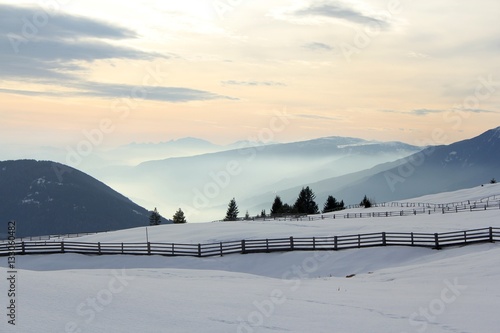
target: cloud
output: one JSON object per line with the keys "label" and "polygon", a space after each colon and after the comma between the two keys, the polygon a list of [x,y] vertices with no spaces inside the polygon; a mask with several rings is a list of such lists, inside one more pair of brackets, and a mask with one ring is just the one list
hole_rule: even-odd
{"label": "cloud", "polygon": [[127,28],[117,26],[107,23],[87,18],[47,12],[40,7],[19,7],[4,5],[0,5],[0,58],[2,64],[15,65],[19,70],[22,63],[27,67],[48,68],[51,72],[56,66],[66,70],[70,69],[79,70],[79,66],[71,65],[72,62],[78,61],[91,62],[96,60],[117,58],[126,59],[141,59],[146,60],[159,57],[169,57],[169,55],[163,55],[145,52],[128,47],[118,46],[109,42],[111,40],[120,41],[118,40],[137,38],[137,34]]}
{"label": "cloud", "polygon": [[75,37],[86,37],[116,39],[132,38],[136,38],[137,34],[133,31],[123,27],[119,27],[108,23],[87,18],[67,15],[39,7],[20,7],[0,4],[0,34],[4,35],[11,34],[15,34],[25,38],[50,39],[71,39]]}
{"label": "cloud", "polygon": [[293,14],[298,17],[319,17],[339,19],[362,25],[374,23],[386,28],[389,24],[385,21],[368,14],[362,12],[349,5],[335,1],[324,1],[314,3],[306,7],[296,10]]}
{"label": "cloud", "polygon": [[303,47],[314,51],[332,51],[333,49],[334,48],[326,44],[319,42],[312,42],[310,43],[304,44]]}
{"label": "cloud", "polygon": [[286,86],[286,84],[280,82],[270,81],[243,81],[229,80],[225,80],[227,81],[222,81],[220,82],[224,85],[228,85],[247,86]]}
{"label": "cloud", "polygon": [[341,118],[324,116],[320,115],[308,114],[296,114],[294,115],[295,117],[311,119],[324,120],[341,120]]}
{"label": "cloud", "polygon": [[415,109],[410,111],[409,113],[415,115],[420,116],[424,116],[429,114],[433,114],[445,112],[445,110],[440,110],[428,109],[422,108],[424,109]]}
{"label": "cloud", "polygon": [[234,98],[228,97],[205,91],[193,89],[176,87],[139,87],[131,85],[119,84],[110,84],[89,82],[75,87],[83,90],[79,95],[83,95],[95,97],[106,97],[110,96],[123,97],[123,96],[141,99],[171,102],[181,102],[198,101],[218,99],[226,99],[237,100]]}
{"label": "cloud", "polygon": [[[130,85],[93,82],[86,80],[83,76],[87,71],[89,64],[99,60],[109,59],[152,60],[161,58],[168,59],[178,57],[175,55],[141,51],[130,47],[117,45],[120,41],[138,38],[137,33],[127,28],[88,18],[47,11],[40,7],[20,7],[0,4],[0,78],[7,80],[73,88],[72,92],[37,91],[3,88],[0,92],[32,96],[88,96],[110,98],[128,96],[135,90],[144,88]],[[179,102],[225,98],[231,98],[206,91],[179,87],[147,87],[147,92],[136,98],[160,101]]]}
{"label": "cloud", "polygon": [[500,113],[500,112],[496,111],[480,109],[454,109],[450,110],[432,109],[420,108],[422,109],[415,109],[408,112],[404,111],[390,110],[380,110],[380,112],[402,114],[420,116],[425,116],[431,114],[436,114],[448,112],[459,112],[482,113]]}
{"label": "cloud", "polygon": [[408,57],[412,58],[423,59],[429,59],[431,58],[430,55],[423,53],[421,53],[412,51],[408,53]]}
{"label": "cloud", "polygon": [[160,101],[176,103],[194,101],[200,101],[218,99],[222,99],[237,100],[234,98],[220,95],[205,91],[193,89],[176,87],[162,87],[138,86],[122,84],[112,84],[93,82],[88,82],[78,83],[68,83],[68,88],[73,88],[73,91],[38,91],[0,88],[0,93],[5,93],[28,96],[70,97],[78,97],[87,96],[92,97],[134,99]]}
{"label": "cloud", "polygon": [[454,111],[466,112],[475,113],[500,113],[499,111],[488,110],[482,109],[475,109],[465,108],[461,108],[459,109],[454,109]]}

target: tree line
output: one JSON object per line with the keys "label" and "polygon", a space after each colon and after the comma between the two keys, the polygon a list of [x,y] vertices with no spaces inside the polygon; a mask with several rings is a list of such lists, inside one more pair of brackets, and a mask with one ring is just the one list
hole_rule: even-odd
{"label": "tree line", "polygon": [[[335,197],[329,195],[320,213],[318,205],[315,201],[316,197],[313,191],[308,186],[302,188],[298,196],[293,205],[286,203],[284,203],[279,195],[276,196],[270,210],[270,214],[268,216],[265,210],[262,210],[261,214],[256,217],[279,217],[293,215],[308,215],[324,213],[328,213],[345,209],[345,205],[343,200],[338,201]],[[229,203],[224,221],[234,221],[238,220],[239,210],[234,197]],[[366,194],[360,203],[360,207],[368,208],[372,206],[373,200],[368,198]],[[244,220],[251,220],[247,210]]]}
{"label": "tree line", "polygon": [[[152,226],[160,225],[161,223],[162,217],[158,211],[156,207],[155,208],[151,213],[149,217],[149,224]],[[181,208],[179,208],[173,216],[173,223],[180,224],[187,223],[187,221],[185,217],[185,215]]]}
{"label": "tree line", "polygon": [[[345,209],[345,205],[343,200],[338,201],[335,197],[329,195],[326,200],[321,211],[315,201],[317,195],[307,186],[301,189],[298,196],[293,205],[283,202],[279,195],[276,196],[270,210],[269,216],[264,209],[256,218],[275,217],[280,217],[294,215],[310,215],[324,213],[328,213]],[[229,202],[224,221],[238,221],[239,209],[234,197]],[[162,217],[156,208],[151,213],[149,220],[150,226],[160,225]],[[180,207],[173,216],[173,223],[180,224],[187,223],[184,213]],[[367,208],[371,207],[373,201],[365,195],[360,204],[361,207]],[[252,220],[247,210],[243,220]]]}

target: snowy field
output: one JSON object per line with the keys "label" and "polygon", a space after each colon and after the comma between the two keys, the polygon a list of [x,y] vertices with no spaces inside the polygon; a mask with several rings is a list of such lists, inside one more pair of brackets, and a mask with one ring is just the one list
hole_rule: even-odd
{"label": "snowy field", "polygon": [[[110,256],[87,256],[72,254],[27,256],[18,256],[16,262],[17,273],[16,326],[9,325],[7,315],[7,258],[1,258],[0,290],[3,310],[0,332],[62,332],[121,332],[337,332],[341,333],[360,332],[449,332],[460,333],[497,332],[500,322],[497,312],[500,301],[500,245],[487,243],[437,251],[423,248],[395,247],[315,252],[297,252],[262,254],[232,255],[211,258]],[[151,242],[206,243],[218,241],[296,236],[327,236],[387,231],[443,232],[488,227],[500,227],[500,209],[487,211],[393,217],[282,222],[247,222],[170,225],[147,228]],[[500,194],[500,185],[486,185],[472,189],[417,198],[411,202],[445,203],[480,199]],[[145,242],[145,227],[82,237],[77,240],[89,242]],[[398,210],[390,207],[372,209],[372,211]]]}

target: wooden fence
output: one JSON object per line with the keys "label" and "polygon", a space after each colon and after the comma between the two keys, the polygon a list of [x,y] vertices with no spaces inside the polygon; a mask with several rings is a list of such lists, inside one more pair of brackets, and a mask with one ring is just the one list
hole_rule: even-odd
{"label": "wooden fence", "polygon": [[[57,240],[63,238],[76,238],[88,235],[94,235],[100,233],[106,233],[109,231],[103,231],[99,232],[87,232],[75,233],[65,234],[51,235],[29,236],[20,238],[16,238],[16,241],[20,242],[25,241],[38,241]],[[6,239],[0,239],[0,243],[4,242],[8,242],[8,240]]]}
{"label": "wooden fence", "polygon": [[444,233],[416,233],[388,232],[319,237],[292,237],[269,239],[250,239],[246,240],[201,244],[153,243],[94,243],[63,241],[18,241],[0,244],[0,256],[73,253],[91,255],[150,255],[203,257],[220,256],[231,254],[264,253],[276,252],[336,250],[385,246],[402,246],[425,247],[436,249],[453,246],[459,246],[487,242],[494,242],[500,240],[500,228],[489,227],[486,228]]}
{"label": "wooden fence", "polygon": [[[311,221],[325,219],[346,219],[359,218],[382,217],[408,216],[426,214],[442,214],[466,212],[473,212],[489,210],[500,210],[500,201],[487,201],[482,203],[476,202],[451,205],[439,204],[427,204],[409,203],[396,207],[414,207],[416,208],[388,211],[347,213],[340,211],[315,215],[304,215],[273,217],[258,218],[253,220],[268,221]],[[386,206],[378,206],[382,208]]]}

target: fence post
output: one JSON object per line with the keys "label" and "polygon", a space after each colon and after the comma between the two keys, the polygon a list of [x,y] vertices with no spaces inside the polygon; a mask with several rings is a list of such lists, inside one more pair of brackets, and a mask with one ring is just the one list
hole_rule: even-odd
{"label": "fence post", "polygon": [[316,246],[315,241],[315,237],[312,238],[313,242],[313,249],[314,251],[316,247],[315,244]]}
{"label": "fence post", "polygon": [[25,244],[23,240],[22,245],[22,253],[24,256],[25,252]]}
{"label": "fence post", "polygon": [[121,246],[121,253],[124,254],[124,244],[122,241]]}
{"label": "fence post", "polygon": [[101,244],[102,243],[98,242],[98,254],[101,255]]}
{"label": "fence post", "polygon": [[266,239],[266,252],[269,252],[269,241],[270,240]]}
{"label": "fence post", "polygon": [[358,248],[361,248],[361,236],[362,235],[358,234]]}
{"label": "fence post", "polygon": [[334,236],[334,250],[337,250],[338,248],[338,237],[336,236]]}
{"label": "fence post", "polygon": [[151,255],[151,247],[150,242],[147,242],[147,247],[148,255]]}
{"label": "fence post", "polygon": [[467,243],[467,231],[464,231],[464,243]]}
{"label": "fence post", "polygon": [[172,255],[173,256],[175,256],[175,246],[173,242],[171,247]]}
{"label": "fence post", "polygon": [[201,245],[199,242],[198,247],[198,257],[201,257],[202,256]]}
{"label": "fence post", "polygon": [[491,227],[489,227],[489,236],[490,242],[494,242],[493,235],[493,228]]}
{"label": "fence post", "polygon": [[387,245],[386,240],[386,232],[382,232],[382,245],[385,246]]}
{"label": "fence post", "polygon": [[440,249],[439,242],[439,234],[437,233],[434,234],[435,243],[435,247],[436,249]]}
{"label": "fence post", "polygon": [[223,244],[224,243],[220,242],[220,255],[222,258],[223,254]]}
{"label": "fence post", "polygon": [[245,246],[245,240],[242,240],[241,242],[242,254],[245,254],[246,253]]}
{"label": "fence post", "polygon": [[414,234],[415,233],[411,232],[411,245],[414,246]]}
{"label": "fence post", "polygon": [[290,250],[293,251],[294,249],[294,243],[293,236],[291,236],[290,239]]}
{"label": "fence post", "polygon": [[65,253],[64,242],[65,241],[61,241],[61,252],[64,253]]}

